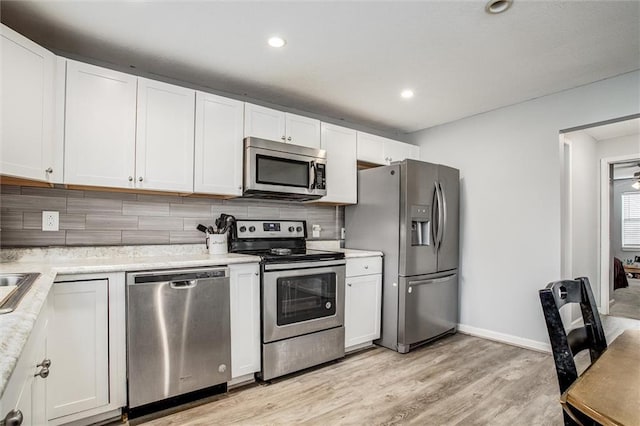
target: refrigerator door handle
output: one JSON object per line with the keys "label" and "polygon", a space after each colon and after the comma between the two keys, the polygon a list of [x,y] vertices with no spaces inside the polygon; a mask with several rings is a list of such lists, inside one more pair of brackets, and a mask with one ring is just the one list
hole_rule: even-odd
{"label": "refrigerator door handle", "polygon": [[442,191],[439,182],[436,182],[436,192],[438,200],[438,220],[437,237],[436,250],[439,250],[442,243],[443,234],[444,228],[444,203]]}
{"label": "refrigerator door handle", "polygon": [[457,274],[453,273],[455,274],[448,275],[444,277],[426,280],[412,281],[409,284],[408,288],[408,292],[411,293],[412,291],[411,287],[416,286],[425,285],[435,283],[443,282],[448,281],[456,277]]}
{"label": "refrigerator door handle", "polygon": [[447,202],[446,195],[443,189],[441,182],[438,182],[438,185],[440,192],[442,203],[441,207],[442,213],[442,219],[440,222],[439,228],[441,228],[441,231],[438,246],[438,250],[441,246],[443,241],[444,241],[445,235],[447,231]]}
{"label": "refrigerator door handle", "polygon": [[439,204],[439,193],[437,181],[434,185],[434,189],[432,211],[432,226],[431,224],[432,235],[434,243],[434,247],[437,252],[438,248],[438,244],[439,228],[440,227],[439,220],[440,215],[439,212],[440,211]]}

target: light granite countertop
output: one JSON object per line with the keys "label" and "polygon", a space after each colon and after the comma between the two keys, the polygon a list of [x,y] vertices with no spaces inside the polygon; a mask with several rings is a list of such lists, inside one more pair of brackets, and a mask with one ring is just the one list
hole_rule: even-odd
{"label": "light granite countertop", "polygon": [[[41,274],[23,298],[14,312],[0,315],[0,399],[12,373],[57,275],[118,272],[159,269],[199,267],[259,262],[259,257],[239,254],[209,255],[202,245],[172,245],[170,246],[140,246],[31,249],[4,249],[0,251],[0,272],[5,273],[37,272]],[[340,244],[325,244],[320,250],[332,250],[344,252],[347,258],[382,256],[381,252],[338,248]]]}

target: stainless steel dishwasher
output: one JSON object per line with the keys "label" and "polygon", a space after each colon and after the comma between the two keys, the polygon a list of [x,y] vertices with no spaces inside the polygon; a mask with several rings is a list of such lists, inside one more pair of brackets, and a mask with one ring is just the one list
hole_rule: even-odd
{"label": "stainless steel dishwasher", "polygon": [[227,267],[135,272],[127,273],[127,348],[128,394],[129,408],[134,408],[227,382],[231,379],[230,325],[229,288],[230,281]]}

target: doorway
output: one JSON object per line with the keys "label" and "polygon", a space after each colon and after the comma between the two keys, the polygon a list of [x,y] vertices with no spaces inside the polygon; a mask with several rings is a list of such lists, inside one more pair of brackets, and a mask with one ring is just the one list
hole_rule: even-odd
{"label": "doorway", "polygon": [[[609,315],[640,320],[640,154],[634,158],[621,161],[613,161],[609,158],[604,166],[608,169],[609,207],[609,233],[608,237],[610,256],[613,260],[612,271],[609,271],[609,285],[602,289],[602,300],[609,300]],[[607,238],[605,234],[603,240]]]}
{"label": "doorway", "polygon": [[[589,276],[596,301],[602,314],[611,314],[640,319],[640,286],[635,297],[636,280],[629,283],[634,286],[622,287],[620,282],[614,288],[614,257],[619,259],[618,265],[622,264],[622,276],[627,277],[624,266],[635,261],[634,247],[627,244],[623,247],[621,243],[621,226],[622,193],[640,192],[632,187],[635,171],[632,166],[640,162],[640,115],[562,131],[560,137],[563,166],[562,189],[562,232],[563,277]],[[571,315],[571,321],[579,316],[576,312]]]}

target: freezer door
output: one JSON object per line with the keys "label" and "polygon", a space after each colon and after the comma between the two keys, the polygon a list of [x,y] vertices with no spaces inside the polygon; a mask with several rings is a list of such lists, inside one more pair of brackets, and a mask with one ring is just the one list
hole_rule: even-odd
{"label": "freezer door", "polygon": [[446,332],[455,331],[458,320],[458,281],[457,270],[449,274],[436,274],[431,276],[413,277],[400,277],[400,295],[398,341],[398,351],[404,353],[409,351],[411,345],[432,339]]}
{"label": "freezer door", "polygon": [[442,227],[440,233],[440,242],[438,252],[437,271],[447,271],[459,268],[459,171],[453,168],[441,165],[438,169],[438,184],[440,188],[442,204],[440,207],[443,211],[442,217],[444,217],[444,221],[438,225]]}
{"label": "freezer door", "polygon": [[438,170],[438,165],[412,160],[406,160],[401,163],[400,222],[400,248],[399,275],[404,276],[422,275],[437,272],[437,246],[435,242],[434,227],[438,219],[433,213]]}

